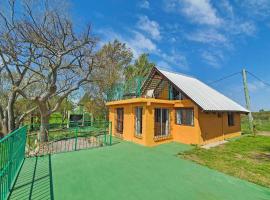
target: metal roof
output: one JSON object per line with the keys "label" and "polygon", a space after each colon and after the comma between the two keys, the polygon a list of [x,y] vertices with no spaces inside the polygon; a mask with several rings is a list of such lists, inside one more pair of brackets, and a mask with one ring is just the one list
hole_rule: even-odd
{"label": "metal roof", "polygon": [[203,109],[205,111],[220,111],[243,112],[249,112],[248,110],[234,101],[212,88],[207,85],[199,80],[193,77],[173,72],[164,71],[164,70],[157,69],[158,71],[166,77],[176,86],[184,93]]}

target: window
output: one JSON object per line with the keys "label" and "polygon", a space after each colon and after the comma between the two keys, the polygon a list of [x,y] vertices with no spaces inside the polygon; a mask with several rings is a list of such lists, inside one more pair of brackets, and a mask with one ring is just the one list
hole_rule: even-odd
{"label": "window", "polygon": [[179,91],[179,90],[174,87],[172,89],[173,100],[181,100],[185,99],[184,95],[180,92]]}
{"label": "window", "polygon": [[234,126],[234,114],[232,113],[228,113],[228,126]]}
{"label": "window", "polygon": [[123,133],[123,129],[124,113],[124,109],[122,108],[117,108],[116,111],[117,115],[116,120],[116,132],[121,134]]}
{"label": "window", "polygon": [[155,120],[154,131],[154,135],[155,137],[159,137],[168,136],[169,134],[169,109],[163,108],[155,108]]}
{"label": "window", "polygon": [[193,126],[194,124],[194,110],[191,108],[181,108],[176,110],[176,124],[180,125],[184,125]]}
{"label": "window", "polygon": [[135,110],[135,135],[141,136],[142,132],[142,114],[143,108],[141,107],[136,107]]}

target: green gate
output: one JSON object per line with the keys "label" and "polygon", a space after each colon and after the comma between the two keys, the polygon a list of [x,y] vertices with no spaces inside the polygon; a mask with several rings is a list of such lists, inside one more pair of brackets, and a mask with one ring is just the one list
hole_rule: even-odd
{"label": "green gate", "polygon": [[16,130],[0,140],[0,200],[4,200],[7,199],[10,192],[12,188],[19,171],[22,164],[24,160],[25,153],[26,135],[27,130],[25,126],[21,128]]}

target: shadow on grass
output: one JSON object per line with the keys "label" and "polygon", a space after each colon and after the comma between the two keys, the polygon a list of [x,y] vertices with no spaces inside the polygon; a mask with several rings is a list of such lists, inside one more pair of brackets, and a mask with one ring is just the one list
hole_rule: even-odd
{"label": "shadow on grass", "polygon": [[53,185],[52,171],[51,162],[51,155],[46,155],[48,156],[29,158],[25,159],[24,163],[18,177],[12,190],[9,199],[11,200],[16,199],[20,200],[29,199],[41,200],[48,199],[54,200]]}

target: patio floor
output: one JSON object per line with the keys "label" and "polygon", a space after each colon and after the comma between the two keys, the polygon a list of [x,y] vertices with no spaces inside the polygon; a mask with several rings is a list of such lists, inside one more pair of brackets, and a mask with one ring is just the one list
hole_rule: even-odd
{"label": "patio floor", "polygon": [[225,199],[242,200],[270,199],[270,189],[259,186],[218,172],[180,158],[175,155],[192,147],[174,143],[161,145],[157,147],[149,148],[127,142],[121,142],[108,147],[99,148],[74,152],[58,154],[43,157],[26,159],[19,175],[10,199],[57,199],[83,199],[106,200],[110,199],[125,200],[136,200],[140,199],[151,200],[158,200],[191,199],[220,200]]}

